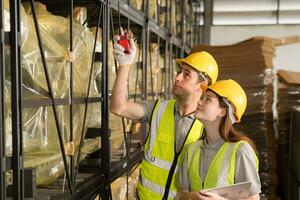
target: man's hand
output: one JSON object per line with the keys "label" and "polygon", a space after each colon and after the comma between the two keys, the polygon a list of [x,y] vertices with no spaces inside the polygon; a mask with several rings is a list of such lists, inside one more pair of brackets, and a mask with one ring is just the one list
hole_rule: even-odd
{"label": "man's hand", "polygon": [[136,47],[134,42],[132,38],[129,39],[130,47],[131,48],[130,53],[126,53],[123,51],[125,51],[124,47],[117,43],[116,40],[117,42],[120,38],[119,36],[115,36],[114,39],[115,43],[114,44],[114,56],[117,61],[119,64],[119,66],[123,66],[130,65],[133,63],[136,53]]}

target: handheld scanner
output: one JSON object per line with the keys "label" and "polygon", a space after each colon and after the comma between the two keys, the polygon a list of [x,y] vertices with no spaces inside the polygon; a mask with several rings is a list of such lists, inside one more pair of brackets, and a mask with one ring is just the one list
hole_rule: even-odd
{"label": "handheld scanner", "polygon": [[123,52],[129,54],[131,52],[128,34],[126,32],[125,34],[122,27],[120,27],[120,34],[121,32],[120,39],[116,42],[119,44],[124,47],[125,51]]}

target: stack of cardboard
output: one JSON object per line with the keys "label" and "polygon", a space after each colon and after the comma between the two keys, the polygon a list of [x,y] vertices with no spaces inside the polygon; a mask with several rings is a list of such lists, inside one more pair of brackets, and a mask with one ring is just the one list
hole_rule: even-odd
{"label": "stack of cardboard", "polygon": [[279,131],[288,134],[289,130],[290,122],[290,112],[292,107],[299,106],[300,104],[300,72],[294,72],[282,70],[278,70],[279,85],[278,88],[278,100],[277,104],[278,116],[278,125]]}
{"label": "stack of cardboard", "polygon": [[278,116],[278,130],[279,134],[278,141],[278,159],[279,177],[280,183],[283,187],[281,189],[282,195],[287,199],[289,183],[288,178],[288,173],[289,169],[288,162],[289,164],[290,134],[290,126],[291,122],[290,113],[293,107],[300,106],[300,72],[295,72],[280,70],[278,72],[279,85],[278,86],[278,100],[277,104]]}
{"label": "stack of cardboard", "polygon": [[224,79],[232,79],[241,84],[245,91],[248,99],[247,108],[241,123],[236,127],[255,141],[259,155],[260,163],[260,174],[262,186],[262,192],[269,199],[276,197],[275,192],[277,183],[276,168],[276,153],[275,138],[273,126],[272,103],[273,105],[273,82],[274,78],[273,73],[273,59],[276,48],[276,41],[271,38],[261,37],[256,37],[236,44],[223,46],[212,46],[200,45],[193,48],[191,52],[202,51],[206,51],[213,55],[219,66],[219,80]]}
{"label": "stack of cardboard", "polygon": [[233,79],[240,83],[245,90],[248,98],[248,103],[246,113],[246,115],[259,113],[272,112],[273,94],[273,74],[272,70],[273,66],[272,62],[275,51],[275,47],[272,40],[260,37],[256,37],[233,45],[223,46],[206,46],[202,45],[194,47],[191,51],[206,51],[213,55],[213,57],[217,60],[219,67],[219,79]]}

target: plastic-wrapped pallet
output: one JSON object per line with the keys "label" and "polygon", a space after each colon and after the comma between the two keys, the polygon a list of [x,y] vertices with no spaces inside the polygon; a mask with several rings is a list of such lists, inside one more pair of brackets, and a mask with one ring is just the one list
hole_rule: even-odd
{"label": "plastic-wrapped pallet", "polygon": [[[42,39],[45,51],[45,55],[55,98],[68,97],[69,79],[69,62],[73,61],[74,83],[74,96],[86,96],[88,78],[91,67],[93,36],[89,29],[78,24],[74,24],[74,50],[72,54],[68,52],[69,44],[69,20],[65,18],[53,15],[45,11],[43,4],[35,4],[38,11],[38,20],[40,27]],[[64,173],[57,133],[57,129],[54,120],[52,108],[43,106],[27,107],[22,110],[24,163],[24,167],[32,167],[36,168],[37,180],[37,185],[45,185],[52,182]],[[45,75],[41,61],[41,58],[34,27],[32,17],[26,14],[23,7],[21,5],[22,42],[22,47],[21,51],[23,83],[22,88],[24,100],[48,98],[48,90],[45,79]],[[11,102],[10,85],[10,71],[6,70],[5,94],[6,102],[5,119],[6,127],[6,151],[9,156],[12,151],[11,114],[10,106]],[[84,105],[75,104],[73,111],[73,123],[75,154],[78,152],[79,139],[82,132],[85,134],[87,129],[87,125],[83,128]],[[60,124],[65,145],[69,144],[70,132],[69,105],[57,106],[58,120]],[[100,104],[89,104],[87,116],[88,125],[99,126],[101,118],[98,117],[101,110]],[[88,153],[94,152],[99,147],[100,141],[99,137],[92,141],[88,140],[84,141],[84,146],[82,152],[81,159]],[[99,96],[99,88],[96,80],[99,76],[100,67],[95,66],[92,76],[91,96]],[[10,63],[6,61],[6,68],[10,70]],[[6,51],[6,57],[9,58],[9,51]],[[120,144],[116,144],[116,148],[119,148]],[[8,4],[5,0],[6,9]],[[98,112],[97,116],[94,112]]]}
{"label": "plastic-wrapped pallet", "polygon": [[160,8],[158,8],[161,4],[161,0],[149,0],[149,16],[155,20],[158,21],[158,9]]}
{"label": "plastic-wrapped pallet", "polygon": [[[23,47],[29,37],[29,30],[28,30],[30,25],[28,21],[28,19],[25,11],[23,7],[21,5],[20,10],[20,16],[22,20],[20,24],[21,26],[20,31],[21,29],[21,46]],[[4,6],[3,13],[3,27],[4,31],[10,32],[10,15],[9,6],[9,2],[8,0],[4,0],[3,3],[3,8]],[[10,70],[8,67],[5,72],[10,72],[8,70]]]}
{"label": "plastic-wrapped pallet", "polygon": [[[47,9],[45,5],[39,2],[34,2],[34,6],[36,14],[39,15],[51,15],[51,13],[47,11]],[[29,2],[25,2],[22,4],[25,10],[28,15],[32,15],[32,12],[31,7]]]}
{"label": "plastic-wrapped pallet", "polygon": [[[112,195],[113,195],[112,199],[117,200],[124,200],[129,199],[132,200],[136,199],[136,190],[140,168],[141,167],[137,166],[133,168],[134,170],[128,177],[128,185],[127,182],[127,176],[124,176],[120,177],[111,184]],[[128,193],[127,192],[127,186],[128,188]],[[127,194],[128,196],[128,198],[127,199]]]}

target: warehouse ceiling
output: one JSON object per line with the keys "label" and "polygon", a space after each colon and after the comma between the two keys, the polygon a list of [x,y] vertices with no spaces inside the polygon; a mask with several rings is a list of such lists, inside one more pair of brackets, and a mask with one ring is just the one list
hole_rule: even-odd
{"label": "warehouse ceiling", "polygon": [[[213,0],[213,25],[257,25],[266,24],[264,25],[273,24],[300,24],[300,0]],[[204,1],[202,0],[197,10],[203,14],[204,8]],[[203,18],[201,18],[199,23],[203,26]]]}

